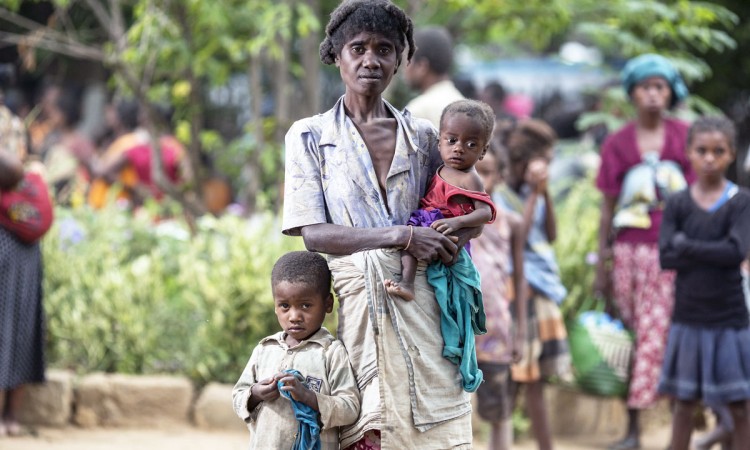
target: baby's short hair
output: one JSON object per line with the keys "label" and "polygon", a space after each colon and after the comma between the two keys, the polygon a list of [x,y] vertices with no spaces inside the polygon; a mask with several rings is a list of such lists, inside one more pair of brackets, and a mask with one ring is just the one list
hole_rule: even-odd
{"label": "baby's short hair", "polygon": [[415,49],[413,38],[413,23],[403,10],[388,0],[348,0],[343,2],[331,13],[331,17],[325,29],[326,36],[320,45],[320,56],[323,63],[329,65],[334,64],[336,56],[340,54],[346,42],[361,32],[375,32],[381,34],[393,42],[398,56],[398,62],[401,63],[401,55],[408,44],[407,62],[413,56]]}
{"label": "baby's short hair", "polygon": [[726,138],[732,150],[736,150],[736,129],[732,121],[725,117],[721,116],[707,116],[699,118],[693,123],[688,132],[687,141],[687,146],[690,146],[696,134],[707,132],[712,132],[716,131],[722,133]]}
{"label": "baby's short hair", "polygon": [[491,140],[495,123],[495,114],[491,107],[482,101],[467,99],[452,102],[446,106],[442,112],[440,122],[441,128],[446,117],[456,114],[465,114],[476,121],[481,125],[483,133],[483,139],[485,144],[489,144]]}
{"label": "baby's short hair", "polygon": [[284,281],[292,283],[300,283],[314,287],[320,292],[323,297],[327,296],[330,292],[331,288],[331,273],[324,257],[317,253],[306,251],[295,251],[283,255],[277,261],[272,269],[271,280],[272,288]]}

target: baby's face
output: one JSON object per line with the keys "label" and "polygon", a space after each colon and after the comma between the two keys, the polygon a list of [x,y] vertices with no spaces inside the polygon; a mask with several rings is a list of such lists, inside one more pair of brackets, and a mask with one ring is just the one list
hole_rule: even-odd
{"label": "baby's face", "polygon": [[485,153],[488,144],[482,126],[475,120],[463,113],[454,113],[443,117],[440,128],[439,147],[441,158],[445,165],[457,170],[466,171],[470,170]]}
{"label": "baby's face", "polygon": [[306,339],[319,330],[325,318],[326,313],[331,313],[333,306],[333,300],[331,294],[324,296],[316,286],[304,283],[295,283],[287,281],[280,281],[273,288],[275,312],[280,325],[287,335],[287,344],[293,346]]}

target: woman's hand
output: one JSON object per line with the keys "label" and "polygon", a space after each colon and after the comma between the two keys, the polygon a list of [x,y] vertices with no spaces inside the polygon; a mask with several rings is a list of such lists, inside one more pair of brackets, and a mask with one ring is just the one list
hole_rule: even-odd
{"label": "woman's hand", "polygon": [[413,226],[411,232],[413,233],[407,249],[407,251],[419,260],[434,261],[439,259],[447,264],[451,261],[459,248],[456,243],[459,239],[453,236],[447,236],[429,227],[423,227]]}

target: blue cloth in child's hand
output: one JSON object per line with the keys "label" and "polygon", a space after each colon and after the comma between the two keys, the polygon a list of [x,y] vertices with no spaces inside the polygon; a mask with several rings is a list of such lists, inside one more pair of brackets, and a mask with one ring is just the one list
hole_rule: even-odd
{"label": "blue cloth in child's hand", "polygon": [[[321,450],[320,433],[320,426],[318,420],[318,412],[308,405],[293,399],[290,392],[282,390],[283,385],[280,380],[277,384],[280,394],[290,400],[291,402],[295,417],[299,424],[298,430],[292,450]],[[304,382],[304,378],[299,371],[292,369],[284,370],[284,372],[291,374],[300,382]]]}

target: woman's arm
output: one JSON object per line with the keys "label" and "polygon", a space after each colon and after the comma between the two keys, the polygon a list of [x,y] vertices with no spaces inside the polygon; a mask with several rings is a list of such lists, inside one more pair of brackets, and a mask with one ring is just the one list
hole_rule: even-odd
{"label": "woman's arm", "polygon": [[598,296],[603,296],[607,298],[611,295],[611,267],[613,255],[611,239],[612,227],[612,223],[616,201],[616,197],[610,196],[605,194],[602,199],[600,221],[598,233],[598,255],[596,264],[594,286],[594,294]]}
{"label": "woman's arm", "polygon": [[24,174],[23,165],[20,159],[14,155],[4,152],[0,152],[0,189],[5,190],[12,190],[23,178]]}
{"label": "woman's arm", "polygon": [[554,210],[554,206],[548,189],[545,189],[543,195],[544,200],[545,204],[545,229],[547,236],[548,242],[553,243],[556,239],[556,219]]}
{"label": "woman's arm", "polygon": [[334,255],[347,255],[360,251],[382,248],[404,248],[408,247],[407,251],[418,259],[432,261],[440,258],[444,263],[449,263],[457,251],[456,238],[446,236],[428,227],[420,227],[398,226],[375,228],[357,228],[323,223],[304,226],[300,230],[305,245],[308,250]]}

